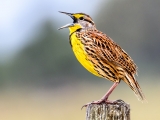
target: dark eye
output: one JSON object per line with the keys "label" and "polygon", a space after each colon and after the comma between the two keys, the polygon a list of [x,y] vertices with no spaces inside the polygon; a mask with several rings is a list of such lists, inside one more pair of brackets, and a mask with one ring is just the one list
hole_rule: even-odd
{"label": "dark eye", "polygon": [[82,20],[85,18],[81,17],[78,19]]}

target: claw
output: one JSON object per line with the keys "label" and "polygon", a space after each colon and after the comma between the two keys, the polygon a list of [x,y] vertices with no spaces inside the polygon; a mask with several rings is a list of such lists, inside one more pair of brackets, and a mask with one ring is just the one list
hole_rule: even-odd
{"label": "claw", "polygon": [[88,103],[82,106],[81,109],[82,111],[83,108],[89,106],[87,105],[96,104],[100,104],[104,103],[109,104],[116,104],[120,102],[122,103],[122,100],[114,100],[116,101],[105,100],[101,99],[101,100],[90,102],[92,103]]}
{"label": "claw", "polygon": [[82,106],[81,109],[82,111],[83,108],[88,106],[90,104],[86,104]]}
{"label": "claw", "polygon": [[92,103],[88,103],[82,106],[81,110],[85,107],[86,107],[91,104],[101,104],[106,102],[107,103],[106,101],[101,99],[101,100],[90,102]]}

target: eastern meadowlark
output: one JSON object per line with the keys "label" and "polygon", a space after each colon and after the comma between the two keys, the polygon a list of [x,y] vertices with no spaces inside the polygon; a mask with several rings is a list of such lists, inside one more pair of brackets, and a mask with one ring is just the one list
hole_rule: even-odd
{"label": "eastern meadowlark", "polygon": [[65,25],[58,29],[69,28],[70,33],[69,34],[70,43],[73,51],[75,55],[78,60],[82,65],[84,67],[90,72],[95,75],[109,80],[115,83],[112,86],[108,91],[100,100],[92,102],[96,104],[104,102],[111,102],[107,100],[109,96],[116,87],[120,82],[122,80],[133,90],[138,99],[142,101],[146,99],[145,98],[139,85],[135,78],[135,74],[137,73],[137,67],[133,60],[131,58],[119,45],[115,43],[112,39],[102,32],[96,29],[96,27],[91,17],[88,15],[84,13],[72,13],[60,12],[68,15],[73,19],[73,23]]}

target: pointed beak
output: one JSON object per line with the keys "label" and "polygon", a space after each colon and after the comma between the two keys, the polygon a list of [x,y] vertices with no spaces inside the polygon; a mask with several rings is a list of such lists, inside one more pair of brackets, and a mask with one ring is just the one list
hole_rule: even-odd
{"label": "pointed beak", "polygon": [[75,25],[72,23],[68,24],[67,24],[57,29],[59,30],[65,28],[67,28]]}
{"label": "pointed beak", "polygon": [[65,14],[69,16],[74,20],[75,19],[72,13],[70,13],[59,11],[61,13]]}

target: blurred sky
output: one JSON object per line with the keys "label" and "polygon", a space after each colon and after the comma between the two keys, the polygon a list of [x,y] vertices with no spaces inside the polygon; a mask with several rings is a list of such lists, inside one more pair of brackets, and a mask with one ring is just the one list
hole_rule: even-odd
{"label": "blurred sky", "polygon": [[[82,0],[66,0],[68,1],[62,0],[1,0],[0,9],[0,62],[5,61],[9,58],[13,57],[16,53],[22,49],[31,42],[28,38],[32,37],[33,34],[35,34],[36,30],[40,24],[41,23],[47,19],[52,19],[54,23],[57,21],[63,21],[62,24],[64,21],[64,16],[58,13],[58,11],[73,12],[85,12],[93,16],[96,11],[97,4],[101,4],[104,0],[98,1],[100,0],[94,0],[94,2]],[[84,5],[80,7],[76,6],[79,4]],[[66,21],[71,19],[66,17]],[[57,28],[61,25],[57,24]]]}

